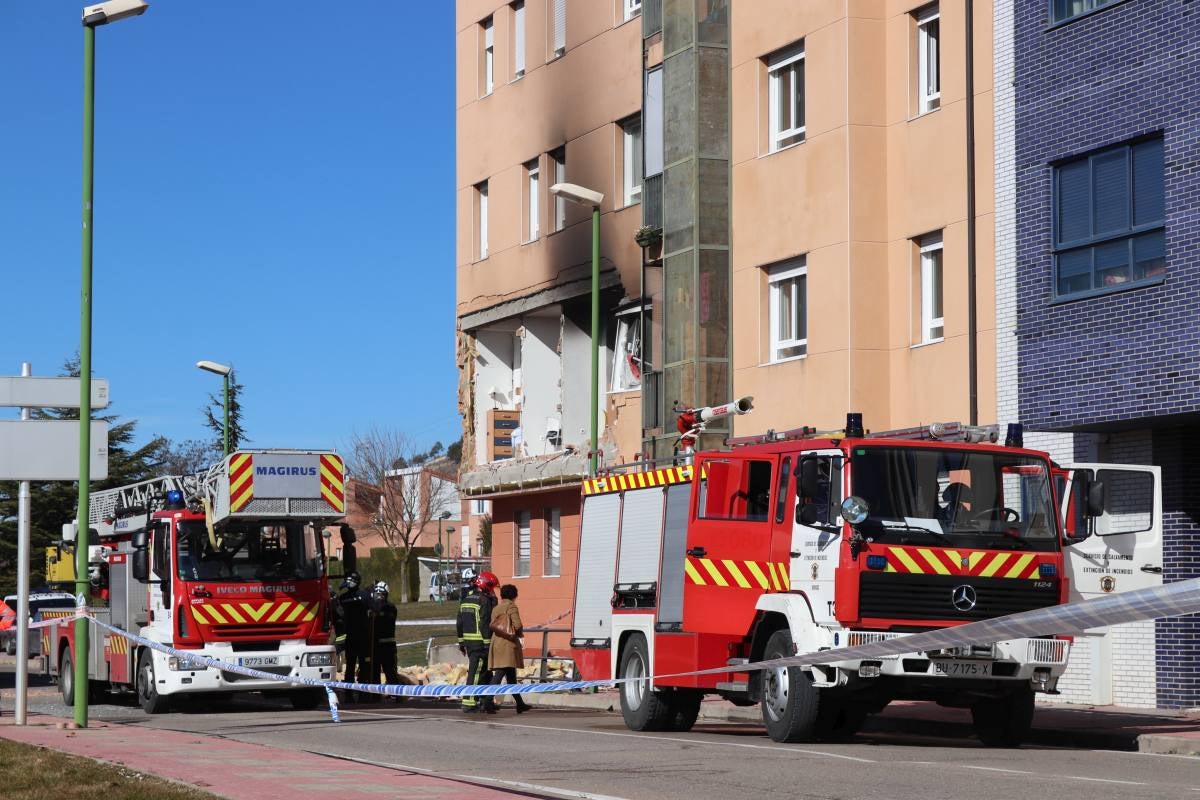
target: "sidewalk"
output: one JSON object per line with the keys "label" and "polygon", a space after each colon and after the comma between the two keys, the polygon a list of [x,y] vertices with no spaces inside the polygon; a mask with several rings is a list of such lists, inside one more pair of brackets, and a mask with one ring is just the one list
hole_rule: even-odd
{"label": "sidewalk", "polygon": [[55,726],[68,720],[32,714],[26,727],[13,726],[11,714],[0,719],[0,737],[13,741],[45,747],[66,753],[98,760],[194,787],[233,800],[252,797],[256,800],[302,800],[308,798],[348,800],[371,797],[429,797],[482,800],[532,796],[524,793],[511,793],[466,782],[447,779],[416,772],[405,772],[300,752],[201,735],[126,725],[92,722],[86,730],[66,730]]}
{"label": "sidewalk", "polygon": [[[1200,756],[1200,709],[1184,711],[1039,703],[1034,719],[1030,744],[1092,749],[1105,749]],[[973,736],[969,710],[945,708],[932,703],[896,700],[881,713],[868,718],[862,731],[961,737]],[[571,693],[525,696],[529,703],[548,707],[577,708],[620,713],[619,695],[614,689],[596,693]],[[708,699],[702,704],[699,723],[730,722],[762,724],[759,706],[739,707],[718,699]]]}

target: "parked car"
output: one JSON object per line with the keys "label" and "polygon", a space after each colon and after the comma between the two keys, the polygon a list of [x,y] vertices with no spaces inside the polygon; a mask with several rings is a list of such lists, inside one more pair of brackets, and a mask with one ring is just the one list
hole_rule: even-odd
{"label": "parked car", "polygon": [[469,588],[460,575],[453,573],[431,573],[428,591],[428,596],[430,601],[450,600],[457,601],[469,593]]}
{"label": "parked car", "polygon": [[[71,594],[63,592],[36,592],[29,595],[30,622],[40,621],[42,609],[74,609],[76,600]],[[0,631],[0,645],[8,655],[16,655],[17,633],[15,626]],[[31,631],[28,640],[30,657],[40,656],[41,652],[41,637],[39,631]],[[4,604],[16,614],[18,599],[16,594],[4,597]]]}

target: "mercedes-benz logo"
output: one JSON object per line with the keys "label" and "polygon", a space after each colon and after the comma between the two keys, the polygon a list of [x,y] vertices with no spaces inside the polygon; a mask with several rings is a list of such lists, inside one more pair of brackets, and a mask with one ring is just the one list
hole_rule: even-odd
{"label": "mercedes-benz logo", "polygon": [[977,603],[977,594],[975,590],[972,586],[963,584],[956,587],[952,590],[951,600],[955,609],[961,612],[968,612],[974,609]]}

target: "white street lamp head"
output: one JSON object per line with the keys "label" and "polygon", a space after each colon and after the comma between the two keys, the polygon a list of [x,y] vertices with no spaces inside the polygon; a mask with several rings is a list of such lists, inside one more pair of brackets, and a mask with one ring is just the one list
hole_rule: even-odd
{"label": "white street lamp head", "polygon": [[85,26],[95,27],[115,22],[128,17],[138,16],[144,13],[150,5],[143,0],[109,0],[104,2],[85,7],[82,14],[82,21]]}
{"label": "white street lamp head", "polygon": [[604,198],[602,193],[571,183],[556,183],[550,187],[550,193],[555,196],[595,208],[600,206]]}
{"label": "white street lamp head", "polygon": [[196,363],[197,368],[216,374],[226,376],[231,373],[232,367],[215,362],[206,360],[201,360]]}

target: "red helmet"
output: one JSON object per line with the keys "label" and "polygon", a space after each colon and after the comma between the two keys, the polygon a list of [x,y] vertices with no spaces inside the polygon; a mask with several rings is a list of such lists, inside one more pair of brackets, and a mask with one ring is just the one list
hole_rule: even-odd
{"label": "red helmet", "polygon": [[493,573],[485,571],[475,577],[472,583],[478,590],[488,594],[492,593],[500,586],[500,582],[497,576]]}

